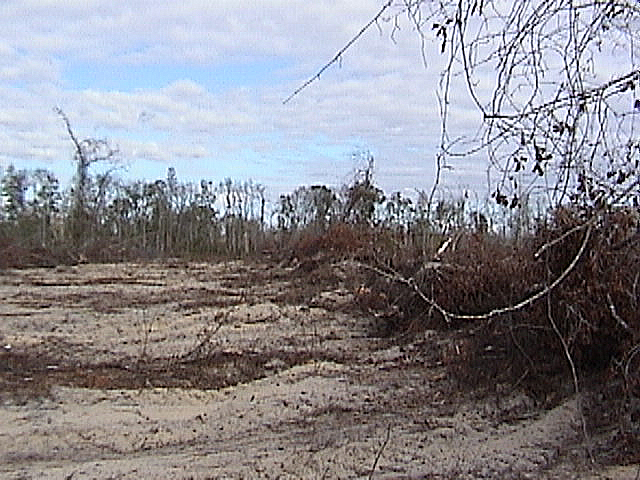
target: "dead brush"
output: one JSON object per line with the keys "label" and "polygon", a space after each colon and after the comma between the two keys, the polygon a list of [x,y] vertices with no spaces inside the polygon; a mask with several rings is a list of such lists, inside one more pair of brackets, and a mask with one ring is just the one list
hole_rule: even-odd
{"label": "dead brush", "polygon": [[[468,338],[463,354],[458,355],[452,372],[462,383],[472,388],[485,388],[500,382],[524,389],[544,407],[554,406],[566,396],[580,392],[586,383],[592,388],[602,388],[604,382],[632,385],[639,374],[635,371],[623,375],[623,364],[640,345],[640,318],[637,313],[640,296],[640,242],[635,241],[640,231],[636,213],[614,208],[588,216],[577,210],[563,208],[557,211],[530,236],[516,243],[492,234],[462,233],[455,248],[444,251],[437,261],[421,260],[422,266],[413,262],[391,269],[383,265],[368,268],[371,276],[367,286],[373,294],[383,292],[395,301],[401,312],[394,319],[379,318],[389,335],[402,338],[406,331],[417,327],[446,329]],[[630,405],[637,396],[632,387],[624,392]],[[586,415],[583,429],[585,433],[594,421]]]}
{"label": "dead brush", "polygon": [[216,350],[216,344],[213,339],[224,324],[228,323],[229,311],[219,311],[214,314],[213,318],[207,318],[204,325],[195,338],[194,346],[186,352],[173,358],[173,362],[191,362],[204,359],[212,355]]}
{"label": "dead brush", "polygon": [[337,223],[330,226],[327,231],[318,233],[311,229],[304,231],[292,246],[293,255],[310,271],[326,260],[336,261],[348,258],[363,258],[368,255],[369,247],[373,244],[375,237],[372,229],[368,227],[341,223]]}
{"label": "dead brush", "polygon": [[159,315],[150,315],[146,309],[142,309],[140,313],[140,321],[135,323],[139,329],[139,334],[140,338],[137,342],[140,346],[137,361],[138,366],[148,361],[148,348],[152,333],[153,333],[154,325],[159,319]]}
{"label": "dead brush", "polygon": [[[638,284],[640,273],[640,242],[629,241],[638,235],[640,225],[631,213],[621,209],[614,209],[603,214],[591,237],[584,260],[577,265],[576,270],[555,294],[553,308],[563,334],[571,343],[576,361],[586,368],[598,369],[607,368],[613,359],[621,359],[626,352],[640,341],[640,319],[637,314],[640,295]],[[549,275],[554,275],[567,261],[568,252],[574,251],[579,235],[575,234],[566,238],[558,248],[553,248],[546,254],[545,263],[548,267]],[[581,220],[579,213],[563,210],[559,216],[562,223],[538,233],[543,239],[557,236],[562,231],[580,224]]]}

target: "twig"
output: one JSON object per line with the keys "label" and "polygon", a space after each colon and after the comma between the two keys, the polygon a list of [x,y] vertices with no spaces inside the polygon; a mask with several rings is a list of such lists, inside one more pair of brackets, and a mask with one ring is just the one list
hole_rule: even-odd
{"label": "twig", "polygon": [[562,335],[552,315],[551,298],[549,295],[547,298],[547,315],[553,329],[562,344],[563,350],[571,369],[575,392],[577,400],[578,412],[580,416],[582,431],[585,441],[588,455],[592,463],[595,464],[595,460],[592,451],[590,438],[588,434],[586,422],[583,409],[583,403],[580,391],[576,367],[570,352],[566,341]]}
{"label": "twig", "polygon": [[377,454],[368,477],[368,480],[372,479],[379,460],[383,452],[389,441],[390,437],[391,427],[391,423],[389,423],[387,427],[386,437]]}
{"label": "twig", "polygon": [[147,315],[147,310],[143,308],[142,313],[141,327],[142,331],[142,343],[138,359],[138,363],[145,361],[147,357],[147,349],[150,337],[153,330],[154,323],[157,318],[156,316],[151,316],[150,319]]}
{"label": "twig", "polygon": [[337,62],[340,62],[343,54],[370,28],[370,27],[379,20],[382,15],[392,4],[394,0],[388,0],[374,17],[344,46],[340,49],[336,55],[327,63],[312,77],[307,80],[284,100],[283,104],[287,103],[294,97],[316,80],[332,65]]}
{"label": "twig", "polygon": [[614,79],[597,87],[592,88],[579,92],[571,92],[567,95],[563,97],[558,97],[548,102],[532,107],[528,110],[523,110],[513,114],[495,113],[485,113],[484,118],[488,120],[499,119],[521,119],[528,116],[535,116],[546,110],[553,108],[560,109],[572,104],[578,98],[584,100],[585,102],[600,98],[604,92],[614,86],[618,86],[636,78],[640,75],[640,70],[633,70],[622,76]]}
{"label": "twig", "polygon": [[191,350],[179,357],[180,361],[184,362],[192,360],[196,360],[209,352],[205,350],[212,337],[218,332],[225,322],[224,313],[218,312],[213,320],[219,322],[212,328],[208,325],[204,327],[198,335],[202,338]]}
{"label": "twig", "polygon": [[625,381],[628,386],[629,382],[629,369],[632,361],[635,356],[640,353],[640,344],[636,345],[630,350],[628,358],[625,365],[624,371]]}
{"label": "twig", "polygon": [[629,327],[628,323],[623,320],[619,315],[616,310],[615,306],[609,293],[608,291],[607,294],[607,298],[609,305],[610,310],[613,317],[623,328],[630,332],[631,332],[631,328]]}
{"label": "twig", "polygon": [[76,150],[76,154],[80,157],[83,157],[83,151],[80,143],[77,139],[70,125],[70,122],[67,116],[61,108],[56,106],[54,110],[63,120],[65,124],[68,133],[71,139],[74,144]]}
{"label": "twig", "polygon": [[325,469],[321,478],[321,480],[323,480],[326,478],[328,471],[329,473],[330,468],[328,465]]}

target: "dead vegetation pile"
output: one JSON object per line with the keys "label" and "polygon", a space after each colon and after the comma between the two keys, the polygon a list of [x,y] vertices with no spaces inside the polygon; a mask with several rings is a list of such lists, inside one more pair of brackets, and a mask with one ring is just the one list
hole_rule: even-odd
{"label": "dead vegetation pile", "polygon": [[640,233],[637,211],[615,208],[595,216],[587,216],[575,210],[562,208],[538,226],[534,234],[516,242],[498,235],[466,231],[439,238],[435,248],[422,254],[416,245],[405,242],[404,253],[399,254],[398,243],[389,232],[364,232],[343,226],[327,234],[300,242],[294,251],[309,273],[322,262],[350,257],[359,267],[361,285],[355,293],[360,308],[374,315],[377,320],[374,333],[403,340],[428,329],[445,329],[458,339],[451,368],[461,387],[496,392],[500,385],[522,389],[542,408],[550,408],[578,390],[583,398],[587,433],[603,440],[594,444],[594,452],[614,462],[640,462]]}
{"label": "dead vegetation pile", "polygon": [[42,267],[46,267],[74,263],[74,259],[66,251],[54,251],[45,247],[37,246],[23,245],[16,242],[11,239],[0,237],[0,269],[13,268]]}

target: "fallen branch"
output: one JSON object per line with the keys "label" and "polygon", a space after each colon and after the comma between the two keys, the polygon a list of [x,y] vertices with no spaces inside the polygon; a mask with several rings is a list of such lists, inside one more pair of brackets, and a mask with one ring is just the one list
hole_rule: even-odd
{"label": "fallen branch", "polygon": [[426,295],[420,288],[413,277],[406,278],[394,270],[385,271],[376,267],[358,262],[350,262],[357,266],[371,270],[384,277],[396,282],[403,283],[410,287],[426,303],[438,311],[443,317],[448,324],[453,320],[463,320],[467,321],[484,320],[497,316],[518,311],[532,304],[549,293],[559,285],[571,272],[575,267],[582,256],[588,243],[593,227],[597,220],[597,216],[593,216],[585,225],[587,229],[584,236],[582,243],[578,251],[566,269],[552,282],[543,289],[518,303],[511,305],[495,309],[483,314],[458,314],[450,312],[440,305],[434,300]]}
{"label": "fallen branch", "polygon": [[534,259],[538,259],[546,250],[559,243],[572,234],[583,229],[588,227],[592,223],[594,216],[589,221],[585,222],[570,229],[558,237],[546,243],[539,248],[534,255]]}

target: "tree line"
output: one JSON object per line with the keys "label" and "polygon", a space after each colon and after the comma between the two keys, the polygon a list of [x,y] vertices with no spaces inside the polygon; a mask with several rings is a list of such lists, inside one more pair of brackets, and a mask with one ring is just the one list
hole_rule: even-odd
{"label": "tree line", "polygon": [[[181,182],[174,167],[168,168],[166,177],[155,181],[125,180],[118,176],[114,160],[117,152],[104,143],[93,140],[74,141],[78,149],[75,155],[76,173],[70,186],[63,188],[54,172],[46,169],[20,169],[10,164],[0,175],[0,242],[32,249],[63,249],[91,260],[123,260],[131,258],[178,257],[202,258],[248,256],[283,245],[303,231],[321,235],[336,223],[388,229],[396,233],[406,242],[415,242],[428,231],[444,234],[463,227],[487,232],[492,221],[488,215],[470,207],[463,197],[455,200],[441,199],[430,210],[426,193],[420,191],[415,201],[397,191],[387,196],[375,183],[373,155],[366,153],[364,166],[356,172],[349,183],[338,188],[322,185],[300,186],[291,193],[281,195],[276,202],[268,202],[266,187],[252,181],[235,181],[230,178],[218,181],[204,179],[199,182]],[[99,163],[108,164],[100,171],[91,168]]]}

